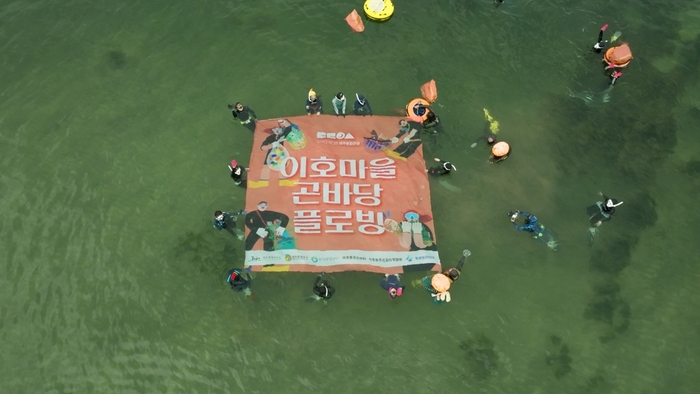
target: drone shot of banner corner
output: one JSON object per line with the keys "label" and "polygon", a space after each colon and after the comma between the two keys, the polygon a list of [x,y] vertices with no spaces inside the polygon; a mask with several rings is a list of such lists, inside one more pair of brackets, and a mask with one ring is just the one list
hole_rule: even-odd
{"label": "drone shot of banner corner", "polygon": [[245,222],[245,267],[255,271],[286,272],[320,272],[365,271],[383,273],[441,270],[431,209],[430,192],[423,155],[420,124],[403,118],[384,116],[347,116],[313,115],[259,121],[256,128],[249,167]]}

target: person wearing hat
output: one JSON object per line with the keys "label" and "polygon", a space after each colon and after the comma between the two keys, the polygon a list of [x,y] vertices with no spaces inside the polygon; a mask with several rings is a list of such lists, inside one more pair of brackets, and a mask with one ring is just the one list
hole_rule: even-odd
{"label": "person wearing hat", "polygon": [[243,275],[239,269],[232,269],[228,271],[226,279],[232,290],[238,292],[243,292],[246,298],[252,295],[251,287],[252,285],[252,279],[247,271],[245,274],[246,276],[244,279]]}
{"label": "person wearing hat", "polygon": [[589,216],[589,220],[591,228],[598,228],[603,222],[610,221],[615,212],[615,208],[624,203],[613,198],[608,197],[599,190],[598,195],[603,197],[603,201],[599,201],[592,205],[586,208],[586,211]]}
{"label": "person wearing hat", "polygon": [[317,96],[315,91],[312,89],[310,89],[307,96],[306,105],[306,111],[309,116],[313,114],[320,115],[322,112],[322,104],[321,99]]}
{"label": "person wearing hat", "polygon": [[346,102],[347,102],[346,98],[342,92],[340,92],[336,94],[336,95],[332,100],[333,107],[335,112],[336,116],[342,115],[344,118],[346,114]]}
{"label": "person wearing hat", "polygon": [[387,291],[389,298],[393,300],[397,297],[401,296],[406,286],[401,286],[400,281],[400,276],[397,274],[385,274],[384,278],[380,281],[380,285],[383,289]]}
{"label": "person wearing hat", "polygon": [[255,132],[257,117],[253,110],[246,106],[243,106],[241,102],[237,102],[233,105],[229,104],[228,107],[231,111],[234,118],[240,121],[240,123],[250,130],[251,132]]}
{"label": "person wearing hat", "polygon": [[369,115],[373,115],[371,107],[369,102],[363,94],[356,94],[356,100],[353,106],[353,113],[356,115],[360,115],[364,116]]}
{"label": "person wearing hat", "polygon": [[313,285],[313,291],[317,300],[327,300],[331,298],[335,292],[335,288],[324,278],[325,274],[323,272],[319,275],[318,275]]}
{"label": "person wearing hat", "polygon": [[431,294],[432,300],[435,305],[439,305],[451,301],[451,297],[449,291],[452,282],[447,275],[439,273],[432,276],[424,277],[421,281],[421,283],[426,290]]}
{"label": "person wearing hat", "polygon": [[237,236],[241,241],[243,238],[243,232],[236,229],[236,216],[241,215],[245,215],[247,211],[241,210],[234,213],[230,213],[224,212],[217,210],[214,214],[213,225],[218,231],[225,230],[232,235]]}
{"label": "person wearing hat", "polygon": [[243,173],[249,171],[249,168],[245,168],[238,166],[237,160],[233,159],[235,160],[231,160],[231,162],[228,168],[231,172],[230,176],[234,181],[235,185],[239,185],[243,184]]}
{"label": "person wearing hat", "polygon": [[433,176],[440,176],[449,174],[452,170],[456,171],[456,167],[451,163],[447,161],[443,161],[438,158],[434,158],[434,161],[439,162],[440,166],[435,167],[428,170],[428,173]]}

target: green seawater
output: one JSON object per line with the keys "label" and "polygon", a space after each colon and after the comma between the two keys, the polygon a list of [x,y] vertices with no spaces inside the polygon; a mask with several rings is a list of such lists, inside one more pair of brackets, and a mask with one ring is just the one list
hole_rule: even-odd
{"label": "green seawater", "polygon": [[[692,1],[507,1],[498,8],[488,0],[395,1],[396,13],[387,23],[368,22],[362,34],[352,33],[343,18],[362,1],[164,1],[6,0],[0,4],[0,393],[13,393],[553,393],[696,393],[700,356],[700,270],[698,254],[700,171],[700,72],[700,5]],[[432,181],[432,203],[440,254],[446,266],[456,263],[465,247],[473,252],[448,304],[435,307],[424,290],[409,285],[425,273],[405,274],[406,293],[392,303],[378,285],[381,275],[357,272],[333,274],[338,290],[328,304],[307,302],[314,274],[262,273],[255,275],[253,302],[230,290],[223,279],[228,268],[242,265],[243,242],[210,227],[213,210],[241,210],[246,195],[232,184],[226,166],[232,157],[247,164],[253,138],[248,130],[234,122],[225,104],[242,101],[263,119],[304,114],[305,95],[312,86],[327,104],[337,91],[366,94],[376,114],[391,115],[419,94],[420,84],[435,78],[440,96],[435,106],[446,132],[425,143],[425,157],[451,160],[459,170],[450,174],[449,188]],[[635,58],[612,90],[607,91],[599,55],[589,52],[605,22],[631,46]],[[558,253],[512,228],[505,213],[512,209],[528,210],[558,235]],[[483,107],[500,123],[499,137],[514,147],[509,160],[489,165],[486,145],[469,146],[484,131]],[[624,202],[589,247],[585,207],[594,203],[599,190]]]}

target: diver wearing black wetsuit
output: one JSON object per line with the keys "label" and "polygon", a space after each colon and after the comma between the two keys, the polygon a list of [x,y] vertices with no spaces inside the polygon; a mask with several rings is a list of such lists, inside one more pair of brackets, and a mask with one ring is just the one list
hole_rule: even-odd
{"label": "diver wearing black wetsuit", "polygon": [[456,267],[447,269],[442,273],[445,275],[453,282],[457,281],[459,278],[464,265],[467,259],[471,255],[471,251],[464,249],[463,254]]}
{"label": "diver wearing black wetsuit", "polygon": [[615,212],[615,208],[624,202],[608,197],[601,192],[598,194],[603,197],[603,201],[592,205],[586,208],[586,212],[589,216],[589,220],[591,227],[599,227],[603,222],[610,221]]}
{"label": "diver wearing black wetsuit", "polygon": [[335,291],[334,287],[332,286],[323,279],[324,273],[321,273],[316,279],[313,286],[313,291],[316,296],[320,299],[328,300],[332,297]]}
{"label": "diver wearing black wetsuit", "polygon": [[229,103],[228,107],[231,111],[233,117],[240,121],[240,123],[250,130],[251,132],[255,132],[257,116],[254,111],[248,107],[243,105],[239,102],[235,103],[237,104],[231,105]]}
{"label": "diver wearing black wetsuit", "polygon": [[230,285],[231,289],[237,292],[242,292],[250,288],[252,284],[252,280],[249,274],[246,271],[246,278],[244,278],[242,273],[237,269],[232,269],[228,271],[227,278],[227,282]]}
{"label": "diver wearing black wetsuit", "polygon": [[449,174],[452,170],[456,170],[456,167],[451,163],[447,161],[443,161],[435,157],[435,161],[438,161],[441,165],[430,169],[428,173],[433,176],[440,176]]}

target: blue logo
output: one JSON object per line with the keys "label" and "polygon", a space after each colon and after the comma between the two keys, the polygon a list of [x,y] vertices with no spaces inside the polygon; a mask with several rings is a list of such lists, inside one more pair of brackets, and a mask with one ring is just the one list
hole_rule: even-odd
{"label": "blue logo", "polygon": [[313,263],[317,263],[319,261],[317,257],[315,256],[313,256],[312,255],[311,260]]}
{"label": "blue logo", "polygon": [[407,256],[406,259],[409,263],[410,262],[414,259],[410,256]]}

